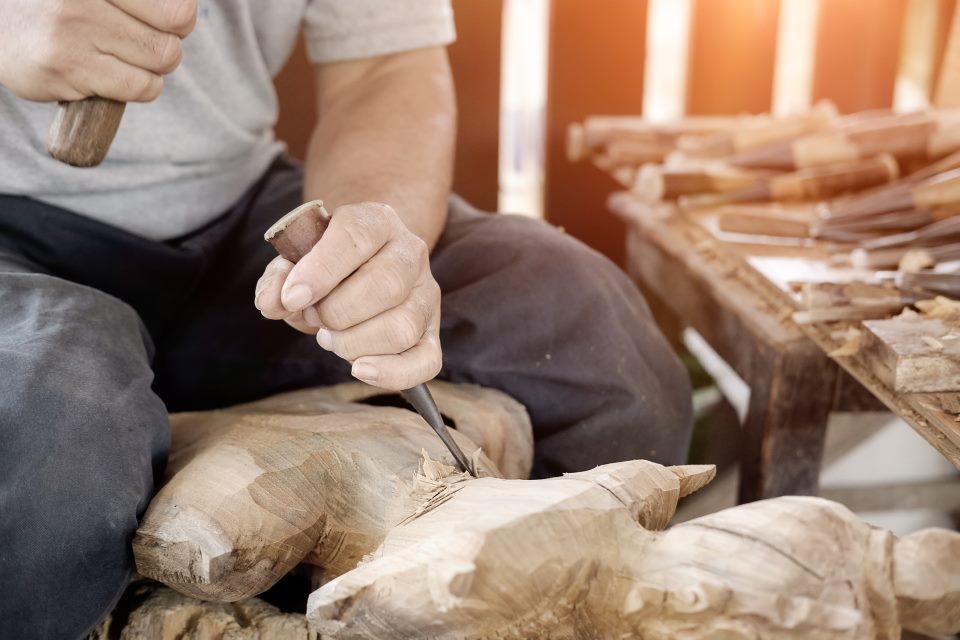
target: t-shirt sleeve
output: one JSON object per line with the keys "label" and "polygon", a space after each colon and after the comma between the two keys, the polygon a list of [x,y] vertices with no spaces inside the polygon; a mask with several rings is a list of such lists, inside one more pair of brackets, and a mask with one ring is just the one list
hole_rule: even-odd
{"label": "t-shirt sleeve", "polygon": [[304,31],[309,57],[315,64],[372,57],[434,46],[443,46],[455,41],[455,30],[450,0],[309,0],[304,19]]}

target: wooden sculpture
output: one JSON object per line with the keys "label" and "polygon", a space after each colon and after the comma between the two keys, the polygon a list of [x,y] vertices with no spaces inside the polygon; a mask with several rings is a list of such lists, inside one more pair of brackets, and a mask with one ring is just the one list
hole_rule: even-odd
{"label": "wooden sculpture", "polygon": [[[432,387],[442,411],[458,425],[457,440],[488,476],[476,479],[454,469],[441,442],[413,412],[389,407],[370,407],[344,400],[384,401],[357,385],[287,394],[234,409],[175,417],[171,479],[154,500],[133,543],[138,570],[186,594],[206,599],[236,601],[266,589],[299,561],[320,565],[324,584],[309,598],[307,618],[314,632],[330,638],[719,638],[899,638],[902,629],[938,635],[960,632],[960,534],[934,529],[900,539],[862,522],[841,505],[816,498],[778,498],[729,509],[662,531],[673,515],[678,499],[706,484],[714,474],[713,466],[666,467],[647,461],[619,462],[549,480],[523,480],[530,467],[530,428],[521,408],[502,394],[433,383]],[[196,603],[166,595],[186,611]],[[493,457],[482,456],[468,434]],[[203,617],[222,615],[207,606]],[[150,619],[170,621],[157,610]],[[496,477],[511,468],[514,478]]]}
{"label": "wooden sculpture", "polygon": [[[361,384],[295,392],[223,411],[181,414],[173,417],[173,444],[168,469],[169,482],[155,496],[132,543],[138,572],[186,594],[205,599],[234,601],[263,592],[300,562],[319,564],[330,577],[348,570],[377,547],[391,527],[416,507],[411,492],[417,461],[423,451],[444,460],[446,448],[420,417],[411,411],[346,402],[337,398],[362,399],[378,392]],[[481,451],[468,435],[495,458],[478,455],[483,474],[528,477],[532,458],[532,434],[523,407],[500,392],[439,382],[430,384],[442,412],[458,424],[454,436],[467,454]]]}
{"label": "wooden sculpture", "polygon": [[397,526],[368,561],[317,590],[309,599],[307,618],[320,633],[335,638],[642,638],[652,640],[719,638],[900,639],[902,628],[936,635],[960,631],[960,534],[932,529],[897,540],[891,533],[867,525],[841,505],[817,498],[787,497],[739,506],[658,532],[671,517],[676,500],[709,479],[713,471],[695,468],[668,469],[643,461],[609,464],[590,471],[544,481],[471,480],[451,467],[440,469],[427,461],[418,476],[435,492],[426,504],[439,503]]}

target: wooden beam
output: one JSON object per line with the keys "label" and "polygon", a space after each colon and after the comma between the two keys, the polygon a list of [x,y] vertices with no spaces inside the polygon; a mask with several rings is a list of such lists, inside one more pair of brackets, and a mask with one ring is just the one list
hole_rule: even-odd
{"label": "wooden beam", "polygon": [[726,0],[722,3],[711,0],[695,0],[693,7],[691,32],[687,98],[687,111],[691,114],[720,114],[761,113],[769,111],[771,103],[780,3],[767,0]]}
{"label": "wooden beam", "polygon": [[288,150],[291,155],[301,161],[305,160],[307,147],[315,124],[317,111],[315,103],[314,76],[312,67],[308,60],[302,34],[297,39],[297,44],[289,59],[274,80],[279,102],[279,117],[275,129],[276,137],[287,144]]}
{"label": "wooden beam", "polygon": [[457,92],[458,125],[454,183],[454,191],[479,208],[489,211],[497,211],[499,144],[502,1],[453,0],[453,5],[457,31],[457,41],[448,49]]}
{"label": "wooden beam", "polygon": [[829,0],[820,3],[817,46],[813,88],[813,101],[824,99],[832,100],[841,112],[846,113],[868,109],[891,107],[898,64],[906,0],[887,0],[865,4],[860,0]]}
{"label": "wooden beam", "polygon": [[647,0],[554,0],[551,5],[551,19],[547,109],[545,180],[545,211],[547,219],[619,263],[624,259],[625,225],[605,210],[606,197],[618,186],[612,178],[585,163],[570,163],[565,154],[566,131],[571,123],[583,121],[588,116],[603,114],[639,115],[642,109],[647,7]]}

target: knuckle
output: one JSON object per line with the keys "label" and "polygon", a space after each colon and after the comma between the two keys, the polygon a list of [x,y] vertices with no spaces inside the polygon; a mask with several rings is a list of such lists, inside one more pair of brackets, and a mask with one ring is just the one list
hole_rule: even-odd
{"label": "knuckle", "polygon": [[350,216],[343,222],[343,230],[350,240],[358,252],[365,254],[372,252],[376,244],[376,227],[375,222],[370,219],[369,216],[359,214]]}
{"label": "knuckle", "polygon": [[408,293],[408,288],[405,280],[399,270],[395,268],[386,269],[376,278],[374,287],[375,291],[371,294],[388,308],[392,308],[405,300]]}
{"label": "knuckle", "polygon": [[63,38],[55,34],[38,45],[36,51],[36,61],[41,70],[54,77],[62,77],[75,68],[75,59],[70,54]]}
{"label": "knuckle", "polygon": [[284,309],[278,308],[273,305],[265,305],[264,308],[260,309],[262,315],[266,318],[272,320],[277,320],[288,319],[291,315]]}
{"label": "knuckle", "polygon": [[440,347],[439,341],[431,337],[427,342],[430,347],[427,358],[425,359],[424,370],[425,376],[429,379],[437,376],[440,372],[442,368],[442,351]]}
{"label": "knuckle", "polygon": [[411,259],[418,269],[429,264],[429,248],[424,240],[410,232],[409,253]]}
{"label": "knuckle", "polygon": [[182,60],[182,45],[179,37],[169,34],[163,34],[160,39],[156,52],[155,69],[158,73],[167,74],[175,70],[179,65]]}
{"label": "knuckle", "polygon": [[362,208],[365,216],[369,218],[372,223],[377,224],[387,224],[397,217],[396,213],[392,207],[384,203],[376,202],[366,202]]}
{"label": "knuckle", "polygon": [[351,319],[344,306],[334,301],[330,302],[321,302],[316,307],[321,321],[325,327],[334,331],[343,331],[349,328],[353,325]]}
{"label": "knuckle", "polygon": [[197,0],[162,0],[158,12],[158,24],[152,25],[162,30],[184,37],[192,31],[197,17]]}
{"label": "knuckle", "polygon": [[416,345],[424,331],[424,327],[421,318],[416,312],[405,310],[397,314],[390,324],[388,332],[391,345],[399,352],[405,351]]}
{"label": "knuckle", "polygon": [[157,98],[162,90],[163,80],[160,76],[145,71],[140,73],[133,73],[126,77],[122,84],[125,93],[129,95],[128,101],[144,102],[148,102]]}

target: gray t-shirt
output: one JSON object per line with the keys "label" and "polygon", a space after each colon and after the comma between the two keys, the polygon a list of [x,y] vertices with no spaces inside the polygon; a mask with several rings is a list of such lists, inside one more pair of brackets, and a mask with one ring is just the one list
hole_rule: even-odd
{"label": "gray t-shirt", "polygon": [[[128,105],[115,140],[104,163],[93,169],[71,168],[48,157],[44,146],[46,134],[55,112],[55,105],[26,102],[0,86],[0,193],[24,195],[71,210],[147,238],[160,240],[176,237],[202,226],[230,207],[264,171],[283,146],[272,135],[279,108],[271,80],[292,52],[299,29],[303,27],[311,60],[320,63],[363,58],[449,43],[455,38],[450,0],[200,0],[196,29],[184,41],[183,63],[166,79],[162,95],[152,103]],[[313,100],[312,92],[305,88],[303,100]]]}

